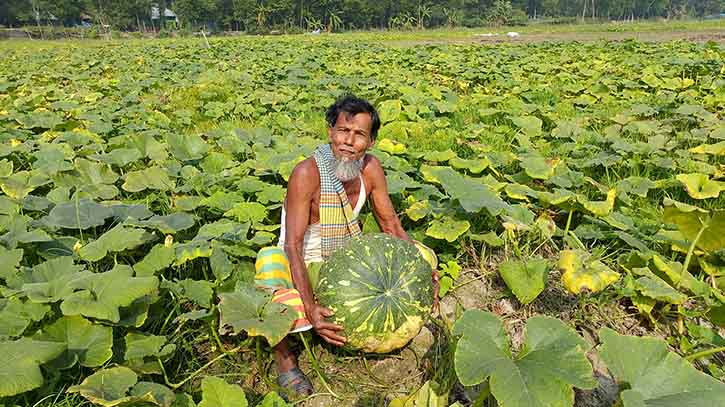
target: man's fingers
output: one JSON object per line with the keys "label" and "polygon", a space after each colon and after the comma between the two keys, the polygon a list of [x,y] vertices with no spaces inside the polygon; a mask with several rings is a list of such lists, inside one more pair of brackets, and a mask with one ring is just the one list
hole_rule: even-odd
{"label": "man's fingers", "polygon": [[341,326],[333,323],[322,321],[320,321],[316,326],[317,331],[318,330],[325,330],[338,331],[342,331],[344,328]]}
{"label": "man's fingers", "polygon": [[320,307],[320,313],[325,317],[329,317],[333,315],[334,313],[329,309],[324,307]]}
{"label": "man's fingers", "polygon": [[318,333],[322,338],[328,342],[333,343],[339,346],[340,346],[346,342],[346,338],[340,335],[339,335],[332,331],[328,330],[320,330],[322,331],[318,331]]}

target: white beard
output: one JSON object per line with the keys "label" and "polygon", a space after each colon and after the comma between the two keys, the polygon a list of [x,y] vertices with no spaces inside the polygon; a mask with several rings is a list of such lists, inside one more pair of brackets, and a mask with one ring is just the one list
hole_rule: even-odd
{"label": "white beard", "polygon": [[338,179],[342,182],[350,181],[354,179],[360,175],[362,168],[363,162],[363,158],[356,160],[352,160],[344,157],[340,159],[335,158],[336,165],[335,166],[335,174]]}

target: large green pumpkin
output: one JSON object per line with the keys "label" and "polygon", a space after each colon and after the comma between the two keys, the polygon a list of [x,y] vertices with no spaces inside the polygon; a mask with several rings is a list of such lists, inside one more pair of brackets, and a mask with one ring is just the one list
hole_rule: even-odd
{"label": "large green pumpkin", "polygon": [[322,266],[316,292],[319,302],[333,311],[332,321],[343,326],[347,340],[346,348],[376,353],[386,353],[404,346],[420,331],[431,308],[433,300],[433,285],[431,275],[431,267],[413,244],[384,234],[368,234],[353,239],[344,246],[333,253]]}

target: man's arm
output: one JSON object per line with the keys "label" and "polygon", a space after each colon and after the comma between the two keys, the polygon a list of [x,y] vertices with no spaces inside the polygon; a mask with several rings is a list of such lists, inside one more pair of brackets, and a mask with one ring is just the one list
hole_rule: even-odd
{"label": "man's arm", "polygon": [[369,155],[370,158],[367,165],[368,178],[371,182],[370,189],[370,195],[373,208],[373,213],[380,227],[383,232],[407,241],[412,241],[403,229],[390,198],[384,171],[380,162],[376,157]]}
{"label": "man's arm", "polygon": [[323,339],[332,344],[341,345],[345,342],[345,338],[336,333],[344,329],[338,325],[327,322],[325,318],[331,316],[332,312],[316,303],[304,259],[304,237],[309,224],[309,216],[311,205],[319,183],[319,174],[314,160],[308,159],[296,166],[289,178],[286,202],[286,216],[285,220],[286,230],[284,249],[287,255],[290,265],[290,269],[294,285],[300,294],[305,310],[306,316],[316,331]]}

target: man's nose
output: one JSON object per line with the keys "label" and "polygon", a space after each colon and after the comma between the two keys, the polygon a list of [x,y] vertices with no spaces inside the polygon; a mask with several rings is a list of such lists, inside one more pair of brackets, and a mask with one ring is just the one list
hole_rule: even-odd
{"label": "man's nose", "polygon": [[350,132],[346,132],[343,138],[343,142],[347,145],[353,145],[354,139],[354,137],[352,133]]}

